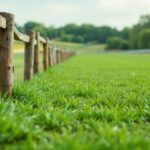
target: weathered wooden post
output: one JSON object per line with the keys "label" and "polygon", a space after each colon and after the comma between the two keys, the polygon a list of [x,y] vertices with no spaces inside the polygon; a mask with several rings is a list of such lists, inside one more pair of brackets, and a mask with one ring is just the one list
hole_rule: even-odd
{"label": "weathered wooden post", "polygon": [[68,58],[68,52],[66,52],[66,61]]}
{"label": "weathered wooden post", "polygon": [[24,80],[31,80],[33,75],[33,56],[34,48],[35,36],[35,32],[33,31],[27,31],[27,36],[28,34],[30,38],[30,42],[29,43],[25,43],[25,57],[24,61],[25,59],[24,66]]}
{"label": "weathered wooden post", "polygon": [[56,48],[53,44],[52,49],[52,55],[53,59],[52,57],[53,66],[57,64],[57,62],[56,58],[57,60],[56,55]]}
{"label": "weathered wooden post", "polygon": [[65,56],[63,56],[65,61],[66,59],[66,52],[65,50],[63,55]]}
{"label": "weathered wooden post", "polygon": [[65,61],[65,51],[63,51],[63,61]]}
{"label": "weathered wooden post", "polygon": [[40,45],[40,41],[39,36],[40,38],[40,33],[38,32],[36,32],[35,38],[37,42],[34,48],[34,65],[33,63],[34,67],[33,65],[34,70],[34,74],[40,73],[39,72],[39,55]]}
{"label": "weathered wooden post", "polygon": [[61,50],[61,62],[65,61],[64,60],[64,55],[63,57],[64,51],[65,50]]}
{"label": "weathered wooden post", "polygon": [[59,62],[59,52],[57,48],[56,50],[56,64],[60,63]]}
{"label": "weathered wooden post", "polygon": [[59,53],[59,61],[61,64],[62,60],[62,50],[60,48]]}
{"label": "weathered wooden post", "polygon": [[47,37],[46,39],[46,43],[43,44],[43,69],[46,70],[48,69],[48,63],[49,65],[48,60],[48,43],[49,41]]}
{"label": "weathered wooden post", "polygon": [[60,49],[57,49],[56,52],[56,63],[59,64],[61,60],[60,59]]}
{"label": "weathered wooden post", "polygon": [[7,28],[0,28],[0,92],[5,95],[10,96],[12,95],[13,83],[13,65],[12,61],[13,55],[13,51],[14,33],[14,15],[8,13],[0,12],[0,15],[5,18],[3,23],[7,26],[4,26]]}
{"label": "weathered wooden post", "polygon": [[52,67],[53,63],[52,65],[52,47],[49,43],[48,52],[48,57],[49,67]]}

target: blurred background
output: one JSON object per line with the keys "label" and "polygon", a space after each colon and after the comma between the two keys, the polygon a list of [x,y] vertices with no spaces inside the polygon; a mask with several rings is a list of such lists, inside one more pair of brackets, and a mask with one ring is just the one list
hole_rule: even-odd
{"label": "blurred background", "polygon": [[[144,50],[141,52],[149,52],[150,44],[150,1],[148,0],[95,0],[47,0],[43,1],[41,0],[33,1],[25,0],[27,1],[13,0],[14,1],[6,0],[0,0],[1,11],[9,12],[15,14],[16,25],[21,32],[23,32],[28,29],[33,29],[40,32],[42,36],[46,37],[47,36],[52,40],[59,46],[66,48],[75,49],[79,51],[90,52],[101,52],[105,50],[118,50],[140,50]],[[16,42],[15,46],[15,50],[21,51],[22,47],[21,42]]]}

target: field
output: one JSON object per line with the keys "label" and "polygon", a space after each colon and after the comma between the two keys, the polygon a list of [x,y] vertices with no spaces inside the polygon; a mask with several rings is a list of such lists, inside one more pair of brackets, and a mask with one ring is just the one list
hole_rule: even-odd
{"label": "field", "polygon": [[[14,80],[18,81],[22,81],[23,79],[24,74],[23,76],[24,72],[24,57],[23,53],[16,53],[16,55],[15,53],[13,57],[14,63],[13,61],[14,65]],[[40,72],[43,72],[43,57],[41,52],[40,55],[39,64],[40,68]],[[17,51],[18,52],[21,50]]]}
{"label": "field", "polygon": [[47,71],[35,76],[33,80],[28,82],[23,82],[20,79],[22,65],[23,61],[22,60],[23,56],[20,54],[15,54],[15,83],[13,97],[6,99],[1,98],[0,105],[0,149],[38,149],[67,150],[100,149],[132,149],[143,149],[148,150],[150,146],[150,55],[125,55],[117,53],[119,54],[86,54],[76,56],[55,67],[51,68]]}
{"label": "field", "polygon": [[94,53],[101,52],[105,49],[106,45],[104,44],[82,44],[70,43],[60,42],[58,41],[57,43],[53,42],[59,47],[60,47],[71,50],[75,50],[77,52],[81,54],[86,53],[86,54],[89,53]]}
{"label": "field", "polygon": [[[84,44],[68,43],[56,41],[52,41],[53,44],[58,47],[69,50],[74,50],[79,53],[81,54],[82,53],[89,53],[100,52],[104,50],[106,45],[104,44]],[[22,42],[15,41],[14,48],[16,53],[17,52],[22,52],[24,48],[24,46]],[[42,46],[41,44],[41,48],[42,50]]]}
{"label": "field", "polygon": [[[76,51],[78,53],[76,54],[95,53],[99,53],[104,51],[105,45],[103,44],[84,44],[68,43],[62,42],[56,41],[58,42],[52,41],[53,44],[57,46],[55,47],[59,47],[63,49]],[[14,57],[13,59],[15,60],[14,63],[15,70],[14,75],[14,79],[17,80],[23,80],[23,74],[24,58],[23,54],[24,50],[24,45],[23,43],[19,41],[15,41],[14,48],[14,53],[15,53],[13,57]],[[42,60],[43,62],[42,49],[42,43],[40,46],[41,53],[40,58],[40,72],[44,71],[43,70],[43,64]]]}

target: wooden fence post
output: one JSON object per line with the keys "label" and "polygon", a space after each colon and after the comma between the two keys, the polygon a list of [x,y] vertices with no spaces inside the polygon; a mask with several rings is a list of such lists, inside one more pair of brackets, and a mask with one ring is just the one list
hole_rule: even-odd
{"label": "wooden fence post", "polygon": [[59,62],[59,51],[60,50],[56,49],[56,64],[60,63]]}
{"label": "wooden fence post", "polygon": [[47,43],[43,44],[43,66],[44,70],[47,70],[48,68],[48,38],[46,38],[46,42]]}
{"label": "wooden fence post", "polygon": [[61,49],[59,49],[58,52],[58,62],[61,63]]}
{"label": "wooden fence post", "polygon": [[53,65],[56,65],[57,63],[56,48],[53,44],[52,50],[53,48]]}
{"label": "wooden fence post", "polygon": [[13,54],[13,50],[14,32],[14,15],[6,13],[0,13],[0,15],[4,17],[6,20],[6,29],[1,29],[0,27],[0,92],[5,95],[10,96],[12,95],[13,83],[13,65],[12,60]]}
{"label": "wooden fence post", "polygon": [[24,80],[31,80],[33,75],[33,56],[34,48],[35,36],[35,32],[31,31],[28,31],[27,34],[28,35],[30,36],[30,41],[29,43],[25,43],[25,57],[24,61],[25,59],[24,66]]}
{"label": "wooden fence post", "polygon": [[60,59],[60,49],[57,49],[56,52],[56,63],[59,64],[61,60]]}
{"label": "wooden fence post", "polygon": [[63,50],[61,50],[61,62],[65,61],[63,59]]}
{"label": "wooden fence post", "polygon": [[34,48],[34,65],[33,63],[34,67],[34,74],[40,73],[39,72],[39,55],[40,45],[40,41],[39,36],[40,38],[40,33],[38,32],[36,32],[35,38],[37,42]]}
{"label": "wooden fence post", "polygon": [[49,43],[48,52],[48,57],[49,67],[52,67],[52,47]]}

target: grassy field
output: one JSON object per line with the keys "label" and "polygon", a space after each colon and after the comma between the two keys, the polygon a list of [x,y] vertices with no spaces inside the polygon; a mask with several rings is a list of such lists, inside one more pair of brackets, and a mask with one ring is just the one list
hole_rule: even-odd
{"label": "grassy field", "polygon": [[[15,53],[23,53],[24,51],[24,43],[19,41],[15,41],[14,44],[13,48]],[[42,51],[42,44],[40,46]]]}
{"label": "grassy field", "polygon": [[[75,51],[79,54],[96,53],[103,52],[105,48],[105,45],[103,44],[81,44],[73,43],[59,42],[61,41],[54,42],[53,40],[53,44],[57,46],[55,47],[59,47],[62,48],[66,50],[71,50]],[[23,76],[24,70],[23,71],[24,61],[24,54],[23,56],[24,50],[24,46],[23,42],[17,41],[16,40],[13,48],[15,53],[14,54],[13,58],[14,62],[13,61],[15,70],[14,75],[14,79],[17,80],[23,80]],[[42,73],[43,69],[43,64],[42,60],[43,62],[42,49],[42,43],[40,46],[41,55],[40,56],[40,70]]]}
{"label": "grassy field", "polygon": [[76,51],[79,53],[95,53],[100,52],[104,50],[106,45],[104,44],[81,44],[73,43],[59,42],[59,41],[55,44],[59,47],[61,47],[65,49],[68,49]]}
{"label": "grassy field", "polygon": [[[18,53],[14,54],[13,58],[14,62],[13,60],[14,66],[14,80],[21,81],[23,80],[24,72],[24,57],[23,53]],[[43,57],[41,52],[40,55],[39,59],[40,57],[39,62],[40,72],[43,72]]]}
{"label": "grassy field", "polygon": [[[89,53],[100,52],[105,49],[105,44],[81,44],[73,43],[59,42],[61,41],[53,42],[55,41],[51,42],[58,47],[63,48],[69,50],[73,50],[79,53]],[[25,45],[21,42],[15,41],[14,48],[15,52],[23,52],[24,46]],[[41,44],[41,48],[42,50],[42,46]]]}
{"label": "grassy field", "polygon": [[[106,149],[132,149],[130,150],[138,149],[138,150],[142,149],[146,150],[150,149],[150,55],[132,55],[110,54],[104,54],[102,55],[83,55],[77,56],[49,70],[34,77],[32,81],[23,83],[20,81],[15,80],[15,83],[13,97],[5,100],[1,97],[0,106],[0,149],[31,149],[74,150],[95,149],[93,150]],[[19,56],[15,56],[16,70],[20,68],[21,60]]]}

